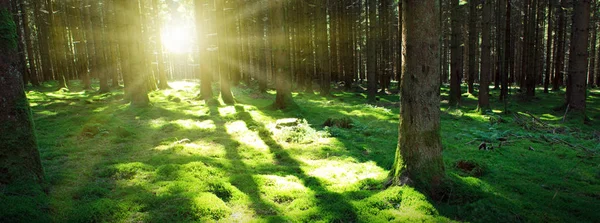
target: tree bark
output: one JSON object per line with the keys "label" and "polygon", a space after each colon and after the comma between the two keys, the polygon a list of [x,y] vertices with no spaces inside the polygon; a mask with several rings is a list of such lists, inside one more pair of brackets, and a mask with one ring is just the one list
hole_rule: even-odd
{"label": "tree bark", "polygon": [[293,104],[291,92],[291,81],[292,76],[290,72],[290,62],[289,55],[287,51],[288,36],[287,35],[288,30],[284,20],[285,5],[284,0],[270,0],[271,18],[271,26],[273,29],[271,33],[273,41],[273,53],[275,61],[275,71],[274,75],[277,75],[276,82],[276,87],[277,93],[274,107],[277,109],[284,109]]}
{"label": "tree bark", "polygon": [[559,0],[561,4],[557,8],[557,15],[558,19],[557,26],[558,30],[557,37],[557,43],[556,56],[554,59],[555,62],[554,67],[555,70],[554,73],[553,85],[552,90],[557,92],[563,84],[563,72],[565,52],[565,44],[564,39],[566,26],[565,21],[565,13],[563,8],[566,6],[565,0]]}
{"label": "tree bark", "polygon": [[377,52],[378,44],[377,21],[377,4],[376,0],[368,0],[368,21],[367,44],[366,48],[367,52],[367,71],[368,91],[367,100],[372,103],[376,101],[377,84],[378,80],[376,72],[377,72]]}
{"label": "tree bark", "polygon": [[461,102],[461,78],[462,74],[461,72],[463,64],[461,63],[462,53],[460,48],[461,42],[460,33],[460,11],[459,0],[450,0],[451,14],[451,30],[452,34],[451,39],[451,63],[450,86],[450,95],[449,102],[450,106],[459,106]]}
{"label": "tree bark", "polygon": [[549,91],[549,85],[551,77],[552,66],[551,61],[552,63],[552,41],[553,37],[552,32],[553,34],[553,17],[552,19],[553,13],[553,2],[548,3],[548,24],[547,33],[546,54],[546,66],[544,82],[544,93],[548,93]]}
{"label": "tree bark", "polygon": [[231,21],[226,19],[224,15],[223,1],[215,1],[216,7],[216,15],[217,19],[215,24],[218,30],[218,36],[217,41],[218,49],[218,70],[220,75],[220,79],[221,97],[224,103],[229,104],[233,104],[234,102],[233,96],[231,90],[230,76],[230,72],[229,65],[225,63],[228,59],[227,48],[225,41],[225,38],[227,38],[227,27],[231,25],[223,22],[224,21]]}
{"label": "tree bark", "polygon": [[[206,29],[197,28],[197,39],[199,51],[198,55],[199,59],[199,63],[198,70],[200,77],[201,84],[201,88],[200,97],[204,100],[209,100],[213,98],[211,73],[210,73],[208,68],[210,65],[207,60],[206,54],[208,53],[207,46],[206,34]],[[197,27],[205,26],[204,19],[206,15],[205,13],[206,11],[203,5],[203,0],[194,0],[195,10],[195,19]]]}
{"label": "tree bark", "polygon": [[477,24],[476,22],[478,18],[477,15],[477,8],[479,0],[469,0],[469,33],[468,37],[469,51],[469,57],[468,64],[469,68],[468,83],[468,92],[473,95],[474,91],[474,80],[477,73],[476,64],[477,41],[479,37],[477,31]]}
{"label": "tree bark", "polygon": [[579,1],[574,1],[573,24],[570,51],[569,68],[567,84],[567,103],[570,109],[577,110],[585,112],[586,106],[586,78],[588,59],[588,52],[587,50],[589,38],[590,4],[590,0],[583,0]]}
{"label": "tree bark", "polygon": [[491,73],[491,34],[492,6],[490,1],[485,1],[483,4],[483,9],[482,16],[483,14],[482,29],[482,40],[481,47],[482,45],[481,58],[481,70],[479,90],[478,97],[478,110],[482,113],[490,109],[489,98],[489,85]]}
{"label": "tree bark", "polygon": [[437,11],[439,7],[434,0],[404,0],[404,27],[406,69],[402,78],[398,148],[396,154],[395,163],[391,172],[391,183],[398,185],[411,184],[434,196],[441,190],[440,186],[445,175],[444,165],[442,157],[442,147],[440,133],[440,96],[439,49],[439,20]]}
{"label": "tree bark", "polygon": [[0,185],[8,184],[20,182],[27,183],[38,183],[43,181],[44,176],[37,145],[31,113],[28,101],[24,92],[22,75],[15,66],[19,59],[17,53],[17,37],[16,26],[13,20],[10,10],[10,5],[8,0],[0,0],[0,38],[0,80],[0,121],[0,154]]}

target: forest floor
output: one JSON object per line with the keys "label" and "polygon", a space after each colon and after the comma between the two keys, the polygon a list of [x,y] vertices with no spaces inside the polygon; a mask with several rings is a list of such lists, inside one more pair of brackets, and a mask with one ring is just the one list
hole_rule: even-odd
{"label": "forest floor", "polygon": [[[590,90],[587,113],[591,120],[589,125],[583,125],[581,115],[571,114],[563,124],[564,110],[554,112],[553,107],[562,104],[564,92],[546,94],[540,93],[533,101],[521,102],[514,96],[508,105],[511,114],[502,114],[503,103],[493,103],[493,113],[482,115],[476,112],[477,102],[476,96],[464,94],[462,108],[447,109],[447,89],[443,89],[442,124],[443,155],[449,182],[442,200],[433,201],[411,187],[393,187],[383,190],[382,185],[394,160],[398,130],[398,95],[381,95],[376,105],[365,105],[365,94],[360,92],[347,93],[334,91],[331,97],[303,94],[293,94],[298,107],[283,111],[273,110],[269,107],[274,100],[274,92],[262,94],[248,88],[238,87],[233,89],[238,104],[231,106],[197,100],[198,85],[191,81],[170,82],[172,89],[149,93],[152,105],[145,108],[136,108],[124,103],[121,89],[104,94],[83,90],[75,83],[69,91],[56,89],[55,84],[28,90],[36,127],[42,161],[46,171],[48,192],[47,207],[51,220],[57,222],[189,222],[194,221],[257,222],[383,222],[396,221],[549,222],[592,222],[600,219],[600,157],[600,90]],[[482,141],[494,146],[495,150],[477,150]],[[336,125],[325,128],[324,123],[331,118]],[[498,91],[492,91],[493,98],[497,98]]]}

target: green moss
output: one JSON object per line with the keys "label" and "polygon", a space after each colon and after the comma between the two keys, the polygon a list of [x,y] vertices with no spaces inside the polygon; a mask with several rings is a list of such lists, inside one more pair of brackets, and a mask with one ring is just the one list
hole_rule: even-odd
{"label": "green moss", "polygon": [[193,213],[198,219],[209,220],[218,220],[226,217],[231,214],[231,210],[223,201],[213,194],[209,193],[202,193],[193,199],[192,209]]}
{"label": "green moss", "polygon": [[[506,121],[492,122],[476,112],[476,98],[464,98],[463,108],[449,112],[443,109],[441,127],[444,163],[447,175],[437,202],[410,186],[381,188],[393,164],[398,140],[398,107],[365,106],[363,98],[352,93],[336,92],[329,98],[311,94],[293,95],[298,108],[280,111],[267,109],[273,102],[275,92],[257,95],[252,88],[233,88],[238,103],[236,107],[210,107],[200,101],[194,101],[198,91],[181,87],[177,84],[191,85],[191,82],[172,82],[173,90],[153,91],[153,107],[133,108],[122,102],[118,90],[104,96],[82,93],[80,81],[73,81],[69,92],[55,92],[56,82],[30,92],[39,140],[40,149],[49,178],[49,202],[27,202],[22,191],[6,192],[3,196],[19,194],[12,205],[0,208],[0,216],[6,216],[8,209],[25,217],[45,213],[26,208],[35,206],[48,212],[51,222],[213,222],[422,222],[477,221],[592,222],[600,217],[594,206],[597,202],[600,179],[596,159],[587,157],[579,150],[560,143],[547,143],[541,138],[558,139],[597,150],[597,138],[592,137],[595,125],[587,126],[575,121],[560,122],[565,111],[553,112],[547,105],[564,100],[560,93],[540,94],[540,102],[535,105],[510,101],[509,108],[515,111],[527,110],[562,130],[557,134],[529,131],[514,123],[511,116],[494,109],[494,114]],[[308,137],[303,143],[288,142],[287,135],[276,132],[276,121],[285,118],[305,119],[309,128],[287,133],[297,138]],[[350,129],[322,127],[328,117],[347,117],[353,120],[354,127]],[[483,175],[475,176],[455,167],[459,160],[473,161],[483,167]],[[97,123],[109,133],[93,137],[81,137],[80,130],[87,123]],[[588,112],[592,118],[600,114],[598,98],[590,98]],[[488,151],[476,150],[480,139],[491,140],[496,149]],[[199,120],[211,124],[211,132],[185,125]],[[396,103],[399,97],[382,95],[381,102]],[[175,95],[185,103],[169,102],[168,95]],[[497,138],[507,137],[509,141],[499,148]],[[492,109],[504,106],[492,101]],[[312,131],[324,134],[311,138]],[[492,91],[492,99],[497,98],[497,92]],[[220,116],[219,111],[227,111],[225,116]],[[119,134],[119,125],[126,130]],[[526,150],[531,145],[536,151]]]}
{"label": "green moss", "polygon": [[18,41],[17,34],[16,25],[14,21],[11,13],[5,8],[0,8],[0,49],[11,50],[17,50],[17,39]]}

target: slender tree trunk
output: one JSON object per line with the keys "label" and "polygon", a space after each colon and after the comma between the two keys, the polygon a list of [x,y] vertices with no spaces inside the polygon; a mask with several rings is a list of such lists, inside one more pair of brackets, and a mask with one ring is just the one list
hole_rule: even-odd
{"label": "slender tree trunk", "polygon": [[284,0],[270,0],[271,18],[271,26],[273,29],[271,33],[273,37],[273,53],[275,61],[275,71],[274,75],[277,75],[276,89],[277,91],[276,100],[274,106],[277,109],[284,109],[293,104],[291,92],[291,81],[292,76],[290,72],[289,59],[289,55],[286,49],[288,49],[287,45],[288,43],[287,27],[285,21],[285,5]]}
{"label": "slender tree trunk", "polygon": [[[213,98],[211,74],[208,68],[211,64],[207,63],[207,58],[206,56],[208,52],[207,50],[206,37],[206,29],[201,29],[197,29],[197,39],[199,51],[199,63],[198,70],[200,77],[201,84],[201,88],[200,97],[204,100],[209,100]],[[197,27],[200,26],[204,26],[205,23],[204,20],[206,16],[206,11],[203,5],[203,0],[194,0],[195,10],[195,19]]]}
{"label": "slender tree trunk", "polygon": [[595,83],[594,81],[595,73],[595,68],[594,64],[596,55],[596,48],[597,32],[597,28],[596,24],[598,13],[596,12],[597,10],[597,5],[596,1],[591,1],[592,7],[591,5],[592,11],[590,27],[591,27],[590,31],[592,34],[592,36],[589,49],[590,49],[588,74],[588,78],[587,82],[589,88],[593,88]]}
{"label": "slender tree trunk", "polygon": [[327,5],[330,0],[323,0],[319,1],[316,7],[318,11],[319,21],[316,21],[318,25],[317,34],[319,36],[318,49],[320,61],[319,62],[319,70],[321,77],[320,94],[325,96],[330,94],[331,76],[331,61],[329,49],[328,32],[327,9]]}
{"label": "slender tree trunk", "polygon": [[477,41],[479,37],[477,30],[477,24],[476,22],[478,18],[477,15],[477,7],[480,0],[469,0],[469,33],[468,37],[469,49],[469,55],[468,64],[469,68],[468,83],[468,92],[473,95],[474,91],[474,80],[477,73],[476,64]]}
{"label": "slender tree trunk", "polygon": [[478,110],[483,113],[490,109],[489,96],[489,81],[491,74],[491,35],[492,5],[491,1],[485,1],[483,4],[483,10],[482,14],[483,18],[482,25],[482,40],[481,47],[482,45],[481,58],[481,70],[479,90],[478,99]]}
{"label": "slender tree trunk", "polygon": [[565,21],[565,13],[563,9],[566,5],[565,0],[559,0],[561,4],[557,8],[557,14],[558,20],[557,25],[558,29],[557,38],[558,38],[557,45],[556,56],[554,59],[555,62],[554,67],[555,71],[552,90],[554,91],[558,91],[562,85],[563,79],[563,72],[565,53],[565,46],[564,39],[566,26]]}
{"label": "slender tree trunk", "polygon": [[548,5],[548,24],[547,33],[546,54],[546,66],[544,84],[544,93],[548,93],[549,91],[549,87],[551,76],[552,66],[551,61],[552,63],[552,45],[553,35],[552,37],[553,31],[553,4],[551,1]]}
{"label": "slender tree trunk", "polygon": [[259,19],[256,21],[257,35],[255,38],[257,42],[258,52],[257,58],[258,60],[258,73],[259,91],[266,92],[268,85],[268,67],[266,57],[267,57],[266,52],[265,29],[265,22],[262,21],[266,16],[264,12],[259,12]]}
{"label": "slender tree trunk", "polygon": [[451,27],[452,31],[451,42],[451,65],[450,88],[450,95],[449,102],[450,106],[459,106],[461,102],[461,76],[462,76],[461,72],[463,64],[461,63],[462,53],[460,47],[461,43],[460,32],[460,22],[459,20],[461,11],[459,4],[459,0],[450,0],[451,14]]}
{"label": "slender tree trunk", "polygon": [[402,81],[398,147],[396,154],[395,163],[391,172],[391,183],[398,185],[412,184],[434,197],[441,190],[440,186],[445,175],[444,165],[442,157],[442,146],[440,134],[440,112],[439,103],[440,99],[439,47],[439,20],[437,11],[439,7],[434,0],[404,0],[404,27],[406,62],[406,71]]}
{"label": "slender tree trunk", "polygon": [[225,21],[232,21],[227,19],[224,14],[223,1],[215,1],[216,7],[216,15],[217,19],[215,24],[218,30],[218,34],[217,43],[219,49],[218,52],[218,63],[220,78],[221,97],[224,103],[229,104],[233,104],[234,102],[233,96],[231,90],[230,73],[229,64],[225,64],[229,58],[227,47],[225,39],[228,38],[227,31],[228,27],[232,25],[224,22]]}
{"label": "slender tree trunk", "polygon": [[378,46],[377,41],[378,41],[377,24],[377,4],[376,0],[368,0],[368,21],[367,44],[366,48],[367,50],[367,69],[368,91],[367,100],[372,103],[376,100],[377,84],[378,79],[376,74],[377,70],[377,50]]}
{"label": "slender tree trunk", "polygon": [[505,7],[506,12],[505,16],[505,20],[504,35],[503,34],[504,42],[503,57],[502,68],[503,72],[501,75],[501,86],[500,101],[504,101],[505,109],[505,113],[507,109],[508,92],[509,84],[509,76],[512,75],[513,70],[511,69],[512,65],[512,58],[511,37],[511,0],[506,0],[506,4],[502,3],[501,7]]}

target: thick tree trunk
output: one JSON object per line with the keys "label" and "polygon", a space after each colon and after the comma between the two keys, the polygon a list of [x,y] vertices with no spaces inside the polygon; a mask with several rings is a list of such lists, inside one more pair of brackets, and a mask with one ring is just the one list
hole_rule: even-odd
{"label": "thick tree trunk", "polygon": [[439,192],[442,181],[445,176],[440,133],[440,98],[439,47],[440,25],[437,11],[439,7],[434,0],[404,0],[404,27],[406,63],[404,74],[402,78],[400,118],[398,146],[395,159],[395,163],[391,172],[391,183],[398,185],[411,184],[434,196]]}
{"label": "thick tree trunk", "polygon": [[588,45],[589,37],[590,4],[590,0],[574,1],[573,24],[573,28],[571,40],[569,66],[567,85],[567,103],[570,109],[582,111],[584,112],[586,107],[586,77],[588,53],[587,49]]}
{"label": "thick tree trunk", "polygon": [[22,75],[15,66],[18,60],[17,49],[17,38],[16,27],[11,15],[9,4],[9,0],[0,0],[0,37],[0,69],[0,112],[0,185],[18,182],[28,183],[35,182],[41,182],[44,177],[36,141],[31,113],[28,101],[24,92]]}
{"label": "thick tree trunk", "polygon": [[462,74],[461,72],[463,64],[461,63],[462,53],[460,47],[461,43],[460,32],[460,21],[459,21],[461,10],[460,12],[459,0],[450,0],[451,14],[451,30],[452,34],[451,39],[451,63],[450,86],[450,95],[449,102],[450,106],[459,106],[461,102],[461,78]]}

